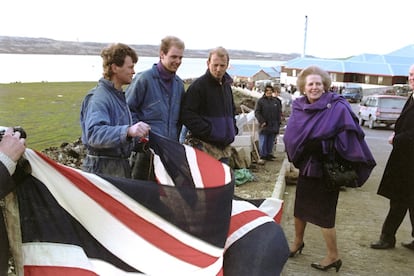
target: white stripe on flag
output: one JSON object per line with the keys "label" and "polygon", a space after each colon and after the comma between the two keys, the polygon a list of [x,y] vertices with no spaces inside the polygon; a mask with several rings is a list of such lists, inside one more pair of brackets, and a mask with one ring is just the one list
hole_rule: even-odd
{"label": "white stripe on flag", "polygon": [[267,214],[271,217],[273,218],[277,216],[281,211],[283,203],[283,200],[277,198],[271,197],[273,198],[266,198],[259,207],[259,209]]}
{"label": "white stripe on flag", "polygon": [[[270,217],[265,213],[261,211],[254,205],[246,201],[237,200],[233,200],[232,211],[231,224],[239,225],[240,224],[241,226],[231,233],[226,240],[225,249],[227,249],[235,242],[246,234],[259,226],[269,222],[274,222],[273,218]],[[239,215],[250,211],[257,211],[254,216],[245,221],[247,216],[239,216]],[[234,220],[238,220],[243,219],[242,223],[238,222],[234,223]]]}
{"label": "white stripe on flag", "polygon": [[22,247],[23,261],[25,266],[57,266],[79,268],[91,271],[94,271],[92,266],[84,252],[82,248],[78,246],[74,245],[54,243],[42,242],[33,242],[29,243],[23,243]]}
{"label": "white stripe on flag", "polygon": [[[33,175],[44,183],[62,207],[81,223],[91,234],[109,250],[118,257],[136,269],[151,275],[167,275],[172,271],[193,272],[202,272],[202,269],[191,264],[180,260],[173,256],[168,254],[148,241],[140,237],[100,205],[80,190],[70,181],[64,177],[56,170],[48,164],[29,148],[26,152],[26,156],[32,167]],[[166,229],[168,234],[191,247],[212,256],[219,258],[216,262],[210,265],[213,268],[221,267],[222,249],[210,245],[191,236],[172,225],[156,215],[148,211],[142,206],[128,197],[108,182],[94,174],[86,173],[76,169],[69,168],[81,174],[94,183],[97,187],[118,201],[122,199],[121,203],[127,202],[126,207],[131,210],[137,215],[153,224],[155,220],[165,232]],[[153,265],[154,258],[162,265]]]}
{"label": "white stripe on flag", "polygon": [[270,222],[274,222],[270,217],[264,216],[262,217],[258,217],[255,219],[245,224],[230,235],[228,237],[225,244],[225,250],[226,250],[234,243],[248,233],[254,229],[266,223]]}

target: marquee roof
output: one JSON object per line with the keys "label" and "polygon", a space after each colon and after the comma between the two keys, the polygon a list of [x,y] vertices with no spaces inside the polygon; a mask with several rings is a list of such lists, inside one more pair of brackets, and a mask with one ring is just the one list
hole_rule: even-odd
{"label": "marquee roof", "polygon": [[339,59],[326,59],[303,57],[293,59],[283,64],[284,67],[302,69],[311,65],[316,65],[329,72],[348,73],[352,73],[387,76],[406,76],[410,66],[414,63],[414,45],[410,45],[385,55],[369,54],[363,54],[351,57],[351,58],[341,60]]}
{"label": "marquee roof", "polygon": [[280,76],[280,66],[270,67],[261,67],[260,65],[244,64],[231,64],[227,70],[228,74],[232,76],[247,77],[251,77],[258,73],[258,72],[263,71],[267,74],[272,78],[275,78]]}

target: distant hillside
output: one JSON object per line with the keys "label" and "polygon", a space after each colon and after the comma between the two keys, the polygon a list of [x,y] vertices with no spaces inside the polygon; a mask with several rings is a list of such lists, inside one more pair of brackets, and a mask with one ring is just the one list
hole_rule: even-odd
{"label": "distant hillside", "polygon": [[[18,37],[0,36],[0,53],[15,54],[56,54],[79,55],[99,55],[102,49],[109,44],[107,43],[86,42],[64,41],[43,38]],[[246,59],[269,60],[285,61],[293,59],[301,55],[296,53],[287,54],[260,52],[237,50],[228,49],[231,59]],[[158,56],[159,49],[159,45],[129,45],[136,50],[139,56]],[[209,49],[194,50],[195,49],[185,49],[185,57],[198,58],[206,58],[208,55]]]}

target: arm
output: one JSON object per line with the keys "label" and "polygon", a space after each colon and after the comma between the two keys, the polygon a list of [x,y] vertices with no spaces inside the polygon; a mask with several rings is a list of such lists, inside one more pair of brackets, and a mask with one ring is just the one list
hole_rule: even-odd
{"label": "arm", "polygon": [[7,129],[0,142],[0,198],[3,198],[13,187],[13,183],[11,175],[14,173],[18,159],[22,156],[25,150],[25,139],[20,137],[20,132],[13,133],[13,128]]}
{"label": "arm", "polygon": [[263,107],[261,99],[259,99],[256,104],[255,112],[255,116],[259,123],[260,128],[261,127],[264,127],[266,124],[265,120],[263,116]]}
{"label": "arm", "polygon": [[[111,106],[112,104],[108,98],[103,97],[101,95],[96,94],[90,97],[83,110],[83,123],[84,125],[83,130],[85,133],[86,143],[90,146],[96,148],[111,148],[116,147],[127,142],[127,133],[129,125],[128,126],[127,120],[120,118],[114,118],[122,115],[115,113]],[[114,123],[115,119],[119,125]]]}
{"label": "arm", "polygon": [[139,121],[138,115],[142,108],[143,101],[148,90],[148,83],[143,76],[143,74],[140,74],[135,77],[133,81],[127,88],[125,94],[126,100],[131,112],[133,122],[135,123]]}
{"label": "arm", "polygon": [[411,109],[401,115],[397,122],[395,127],[395,131],[394,135],[391,140],[393,147],[411,147],[411,146],[414,142],[414,121],[411,119],[414,115],[414,109]]}
{"label": "arm", "polygon": [[181,123],[187,127],[193,135],[204,137],[209,135],[211,131],[211,127],[208,121],[203,119],[201,113],[202,105],[204,101],[201,95],[201,91],[193,86],[190,86],[185,94],[184,93],[181,109],[180,115],[180,119]]}

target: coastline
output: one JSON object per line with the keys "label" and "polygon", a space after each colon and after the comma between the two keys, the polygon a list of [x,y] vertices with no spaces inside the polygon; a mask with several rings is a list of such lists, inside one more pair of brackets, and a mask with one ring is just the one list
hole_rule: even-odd
{"label": "coastline", "polygon": [[[100,51],[110,43],[85,42],[73,41],[62,41],[44,38],[20,37],[0,36],[0,54],[39,54],[62,55],[100,55]],[[269,52],[261,52],[242,50],[227,49],[232,59],[266,60],[286,61],[301,56],[297,53],[293,53],[289,54]],[[143,45],[131,44],[130,46],[136,50],[139,54],[139,56],[148,57],[158,56],[159,52],[159,45]],[[185,56],[189,58],[207,58],[210,49],[185,49]]]}

